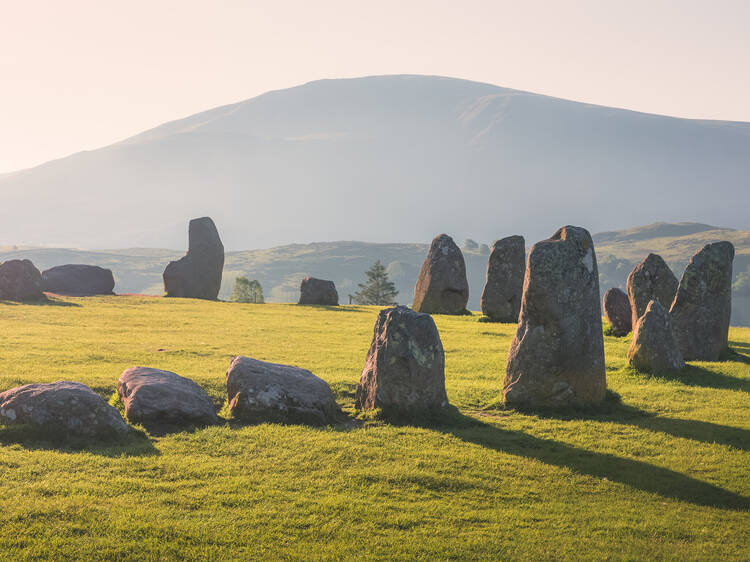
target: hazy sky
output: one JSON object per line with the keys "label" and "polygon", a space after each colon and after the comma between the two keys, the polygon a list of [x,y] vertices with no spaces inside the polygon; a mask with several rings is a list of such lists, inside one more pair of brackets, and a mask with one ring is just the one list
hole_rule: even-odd
{"label": "hazy sky", "polygon": [[437,74],[470,79],[587,102],[686,117],[750,121],[750,0],[504,1],[379,0],[375,2],[314,0],[287,1],[91,0],[0,0],[0,173],[26,167],[81,150],[97,148],[175,118],[315,79],[398,73]]}

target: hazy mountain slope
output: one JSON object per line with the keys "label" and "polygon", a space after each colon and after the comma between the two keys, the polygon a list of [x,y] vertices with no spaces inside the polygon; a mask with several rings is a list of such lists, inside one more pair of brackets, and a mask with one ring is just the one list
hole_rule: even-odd
{"label": "hazy mountain slope", "polygon": [[227,248],[265,247],[314,240],[361,239],[377,242],[430,239],[439,232],[486,240],[520,232],[532,240],[548,236],[563,224],[583,224],[596,232],[659,220],[703,220],[747,229],[747,209],[750,205],[750,124],[742,123],[684,120],[583,104],[456,79],[419,76],[386,76],[343,80],[325,80],[275,92],[171,122],[111,146],[73,156],[0,177],[0,243],[95,247],[163,246],[182,247],[187,219],[210,214],[215,219]]}

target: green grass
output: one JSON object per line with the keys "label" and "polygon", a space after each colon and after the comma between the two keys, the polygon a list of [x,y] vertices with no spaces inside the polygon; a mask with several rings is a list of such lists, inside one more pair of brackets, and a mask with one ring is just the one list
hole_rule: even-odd
{"label": "green grass", "polygon": [[[449,398],[462,414],[440,427],[394,426],[372,419],[359,428],[318,429],[299,426],[216,427],[151,439],[135,434],[122,444],[54,444],[23,430],[0,428],[0,558],[219,559],[299,558],[464,559],[748,559],[750,526],[750,329],[731,329],[734,352],[722,363],[692,363],[682,374],[669,378],[643,376],[626,367],[625,354],[630,338],[605,337],[609,388],[619,396],[594,413],[533,415],[501,409],[499,397],[507,352],[515,325],[483,323],[475,316],[435,317],[446,352],[446,385]],[[0,305],[0,391],[25,383],[70,379],[87,383],[108,400],[123,369],[139,364],[172,370],[200,382],[220,408],[224,400],[224,374],[234,354],[307,367],[332,385],[343,408],[351,413],[354,390],[368,349],[377,307],[318,308],[289,305],[250,305],[132,297],[64,299],[50,305]]]}

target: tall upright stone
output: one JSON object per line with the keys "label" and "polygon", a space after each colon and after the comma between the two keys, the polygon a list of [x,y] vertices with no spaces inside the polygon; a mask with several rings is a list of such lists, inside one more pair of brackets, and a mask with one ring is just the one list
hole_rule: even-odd
{"label": "tall upright stone", "polygon": [[670,313],[675,334],[679,342],[681,351],[685,360],[693,360],[716,361],[728,346],[728,335],[731,313],[732,265],[734,257],[734,247],[730,242],[724,241],[706,245],[692,257],[682,276]]}
{"label": "tall upright stone", "polygon": [[566,226],[557,231],[550,239],[539,242],[533,246],[528,257],[519,324],[508,355],[503,393],[507,405],[525,407],[562,407],[595,404],[603,400],[606,392],[605,365],[597,262],[592,238],[587,230],[573,226]]}
{"label": "tall upright stone", "polygon": [[189,248],[187,254],[179,260],[170,262],[164,271],[163,277],[166,296],[215,300],[218,296],[221,284],[224,261],[224,248],[213,220],[208,217],[204,217],[191,220],[189,226]]}
{"label": "tall upright stone", "polygon": [[632,317],[631,306],[628,297],[623,291],[618,288],[611,288],[605,293],[602,303],[605,317],[611,326],[614,337],[622,337],[628,334],[632,329]]}
{"label": "tall upright stone", "polygon": [[678,288],[678,280],[664,260],[657,254],[650,253],[647,257],[632,270],[628,276],[626,286],[627,291],[630,302],[632,318],[631,322],[634,329],[638,320],[645,312],[646,308],[651,300],[658,300],[668,311],[673,301]]}
{"label": "tall upright stone", "polygon": [[464,258],[460,250],[451,237],[445,234],[441,234],[434,238],[420,272],[415,288],[412,308],[417,312],[443,314],[462,314],[466,311],[469,295],[469,289]]}
{"label": "tall upright stone", "polygon": [[486,281],[481,298],[481,309],[484,315],[494,322],[508,322],[516,323],[520,311],[525,269],[525,242],[523,236],[510,236],[495,242],[493,246],[489,257],[486,276]]}

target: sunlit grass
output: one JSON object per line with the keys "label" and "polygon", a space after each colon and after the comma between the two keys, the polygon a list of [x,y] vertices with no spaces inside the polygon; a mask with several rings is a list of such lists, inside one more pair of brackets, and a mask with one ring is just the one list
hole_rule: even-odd
{"label": "sunlit grass", "polygon": [[[746,557],[750,533],[750,329],[731,329],[734,352],[721,363],[692,363],[681,375],[668,378],[644,376],[626,367],[627,338],[605,337],[608,385],[619,397],[597,412],[567,416],[517,413],[498,407],[506,356],[515,325],[478,322],[478,316],[435,316],[446,353],[446,385],[449,398],[463,416],[441,427],[397,427],[373,420],[356,429],[268,425],[240,427],[221,426],[154,439],[132,436],[126,444],[58,445],[10,428],[0,428],[0,550],[3,558],[229,558],[556,558],[721,559]],[[218,409],[224,402],[224,375],[233,354],[306,367],[330,383],[344,409],[351,412],[353,394],[370,343],[377,307],[330,308],[222,303],[131,297],[66,299],[47,306],[0,304],[0,391],[29,382],[72,380],[83,381],[109,400],[121,371],[138,364],[171,370],[196,380],[210,393]]]}

